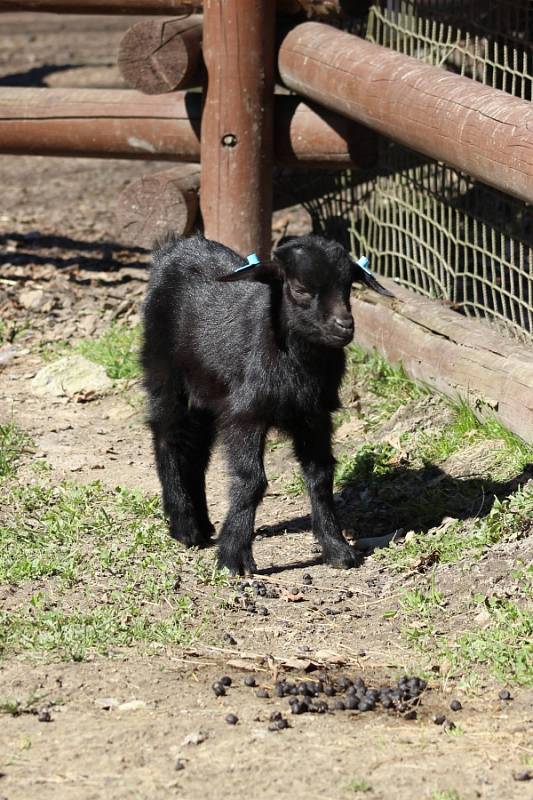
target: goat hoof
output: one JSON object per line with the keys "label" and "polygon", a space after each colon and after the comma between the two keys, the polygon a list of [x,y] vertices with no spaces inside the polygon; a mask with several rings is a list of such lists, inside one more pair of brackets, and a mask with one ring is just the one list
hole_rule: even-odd
{"label": "goat hoof", "polygon": [[206,537],[199,532],[193,524],[171,523],[169,530],[171,537],[188,548],[195,547],[205,547],[207,542]]}
{"label": "goat hoof", "polygon": [[338,545],[333,548],[329,548],[323,552],[323,559],[325,563],[334,568],[339,569],[349,569],[360,565],[361,561],[361,557],[360,554],[348,545]]}
{"label": "goat hoof", "polygon": [[220,568],[227,568],[231,576],[251,576],[257,572],[257,567],[251,553],[228,554],[224,552],[223,548],[219,548],[218,563]]}
{"label": "goat hoof", "polygon": [[215,528],[210,522],[209,525],[204,528],[200,530],[198,545],[200,547],[205,548],[209,547],[213,545],[213,536],[215,532]]}

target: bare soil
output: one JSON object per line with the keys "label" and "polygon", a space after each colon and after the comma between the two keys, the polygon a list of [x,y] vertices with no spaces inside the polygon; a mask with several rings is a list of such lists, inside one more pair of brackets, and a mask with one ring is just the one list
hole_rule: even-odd
{"label": "bare soil", "polygon": [[[512,689],[512,702],[498,700],[499,685],[487,677],[475,693],[460,690],[457,678],[437,662],[415,721],[388,711],[291,716],[289,729],[270,733],[267,721],[272,710],[288,711],[287,699],[260,699],[242,681],[251,672],[271,692],[276,675],[303,676],[317,664],[332,674],[361,675],[376,686],[418,668],[421,658],[402,638],[400,621],[383,615],[398,606],[401,592],[416,585],[417,575],[392,573],[371,557],[359,569],[341,573],[323,565],[311,534],[306,496],[291,496],[285,491],[296,465],[288,444],[273,440],[265,461],[271,485],[258,514],[255,553],[263,581],[281,594],[264,602],[269,614],[263,618],[231,603],[234,587],[201,587],[185,569],[181,589],[211,614],[208,627],[192,648],[165,647],[151,653],[133,647],[79,663],[11,656],[0,662],[0,698],[27,697],[36,691],[60,700],[47,724],[33,714],[0,716],[0,797],[5,800],[123,798],[163,798],[276,797],[337,799],[359,793],[353,778],[369,782],[368,797],[392,800],[439,797],[435,793],[456,791],[462,800],[531,797],[531,782],[515,780],[531,756],[532,696],[526,689]],[[111,161],[0,157],[3,192],[0,204],[0,310],[4,324],[19,333],[0,366],[0,423],[15,420],[35,441],[34,457],[50,464],[49,480],[101,481],[110,488],[120,484],[153,495],[158,489],[139,385],[133,382],[86,403],[36,396],[30,381],[58,342],[99,336],[114,320],[136,323],[146,283],[148,254],[115,241],[113,211],[117,194],[128,181],[161,165]],[[0,85],[121,85],[113,62],[120,35],[132,20],[4,13],[0,38]],[[517,542],[497,546],[480,561],[439,566],[439,585],[461,628],[467,622],[466,603],[472,595],[505,586],[511,571],[532,550]],[[426,395],[376,429],[371,436],[394,441],[408,428],[442,426],[448,412],[442,401]],[[491,476],[491,448],[477,448],[443,467],[450,480]],[[226,510],[225,465],[216,454],[208,476],[211,521],[219,525]],[[336,452],[350,452],[367,440],[355,398],[348,420],[337,430]],[[367,506],[358,535],[387,534],[394,520],[381,517],[378,500]],[[294,210],[280,213],[273,229],[303,232],[309,224],[304,214]],[[35,585],[20,593],[4,585],[0,599],[7,609],[28,602]],[[210,688],[214,678],[230,674],[235,682],[226,697],[216,698]],[[33,288],[44,292],[40,308],[25,308],[20,293]],[[451,735],[431,719],[442,712],[459,724],[461,735]],[[348,521],[351,501],[341,494],[337,499],[341,516]],[[461,698],[463,710],[450,712],[451,697]],[[230,711],[240,718],[234,728],[224,721]],[[31,458],[27,459],[20,476],[31,476]],[[184,740],[201,732],[205,738],[196,744]],[[310,586],[301,582],[305,572],[313,577]]]}

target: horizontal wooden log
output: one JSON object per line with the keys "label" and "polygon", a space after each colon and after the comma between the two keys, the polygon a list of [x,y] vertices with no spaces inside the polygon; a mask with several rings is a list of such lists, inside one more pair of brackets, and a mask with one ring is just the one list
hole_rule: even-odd
{"label": "horizontal wooden log", "polygon": [[[141,15],[173,15],[201,13],[203,6],[203,0],[0,0],[0,11],[24,11],[80,14]],[[277,0],[278,12],[284,14],[295,14],[304,12],[310,17],[325,17],[344,12],[349,14],[359,0]]]}
{"label": "horizontal wooden log", "polygon": [[182,235],[187,235],[193,231],[199,208],[198,191],[200,180],[200,166],[183,164],[164,171],[144,176],[131,182],[120,194],[115,211],[117,238],[129,244],[149,248],[169,231]]}
{"label": "horizontal wooden log", "polygon": [[205,77],[201,50],[202,38],[202,15],[189,15],[185,19],[167,18],[156,18],[139,21],[129,29],[121,40],[118,53],[118,67],[125,81],[130,87],[147,94],[158,94],[178,90],[188,89],[199,85]]}
{"label": "horizontal wooden log", "polygon": [[279,71],[286,86],[332,110],[356,120],[412,149],[462,170],[477,179],[528,202],[533,202],[533,104],[500,91],[419,61],[318,22],[306,22],[295,27],[283,40],[279,53]]}
{"label": "horizontal wooden log", "polygon": [[123,15],[175,15],[201,13],[203,4],[202,0],[0,0],[0,11],[21,11],[80,14]]}
{"label": "horizontal wooden log", "polygon": [[275,115],[274,146],[276,164],[280,166],[295,167],[308,167],[337,170],[341,168],[367,169],[375,165],[377,160],[379,136],[369,128],[314,104],[309,104],[296,97],[286,96],[276,96]]}
{"label": "horizontal wooden log", "polygon": [[394,294],[396,299],[386,299],[369,292],[359,293],[352,298],[357,342],[368,350],[376,350],[392,363],[402,365],[409,376],[455,399],[463,398],[482,416],[494,416],[504,425],[526,441],[533,443],[533,360],[531,348],[503,337],[497,333],[484,321],[467,318],[437,302],[418,296],[389,280],[379,278]]}
{"label": "horizontal wooden log", "polygon": [[[197,162],[200,156],[201,95],[193,92],[151,96],[128,90],[64,89],[0,87],[0,153],[63,156],[104,157]],[[344,120],[333,114],[314,109],[292,97],[278,96],[275,105],[275,159],[282,165],[332,169],[368,167],[375,161],[377,147],[375,135],[362,126]]]}
{"label": "horizontal wooden log", "polygon": [[0,153],[60,156],[76,156],[124,158],[194,162],[199,160],[200,144],[201,94],[179,93],[167,96],[148,96],[132,90],[64,89],[0,87]]}

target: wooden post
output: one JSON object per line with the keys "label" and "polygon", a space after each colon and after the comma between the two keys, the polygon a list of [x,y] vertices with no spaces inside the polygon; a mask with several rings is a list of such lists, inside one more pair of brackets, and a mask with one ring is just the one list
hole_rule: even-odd
{"label": "wooden post", "polygon": [[355,293],[352,297],[352,307],[355,320],[356,341],[367,350],[376,350],[392,363],[401,363],[409,376],[457,400],[463,398],[482,416],[494,416],[515,433],[527,441],[533,444],[533,361],[530,347],[508,339],[498,333],[484,321],[466,318],[438,302],[421,297],[387,279],[380,277],[380,281],[395,294],[395,299],[385,299],[372,292]]}
{"label": "wooden post", "polygon": [[203,52],[208,75],[208,84],[202,122],[201,153],[201,205],[206,235],[227,245],[243,254],[255,251],[262,257],[269,256],[271,247],[272,175],[273,152],[272,135],[274,34],[275,4],[266,0],[205,0]]}
{"label": "wooden post", "polygon": [[148,94],[158,94],[181,89],[187,89],[201,84],[203,77],[201,49],[202,37],[202,15],[192,15],[182,19],[153,19],[143,20],[130,27],[120,42],[118,57],[118,67],[125,81],[133,88]]}
{"label": "wooden post", "polygon": [[193,231],[199,209],[198,192],[200,177],[200,165],[183,165],[174,168],[144,176],[131,182],[120,194],[115,212],[117,235],[119,240],[148,249],[169,231],[182,235],[187,235]]}
{"label": "wooden post", "polygon": [[317,22],[307,22],[295,27],[284,39],[279,52],[279,71],[284,82],[288,87],[334,111],[361,122],[410,148],[462,170],[477,179],[528,202],[533,202],[533,104],[500,91],[441,69]]}

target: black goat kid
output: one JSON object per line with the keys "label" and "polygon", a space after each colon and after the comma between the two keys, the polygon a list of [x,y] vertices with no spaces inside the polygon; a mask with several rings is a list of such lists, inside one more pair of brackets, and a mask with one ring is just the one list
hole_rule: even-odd
{"label": "black goat kid", "polygon": [[206,546],[215,530],[209,519],[205,491],[205,474],[216,432],[222,437],[231,481],[230,507],[218,541],[219,564],[236,575],[256,572],[252,552],[255,512],[268,486],[262,462],[266,433],[273,426],[291,435],[311,499],[313,532],[322,546],[324,562],[340,568],[355,565],[354,552],[344,539],[334,510],[332,485],[334,464],[331,448],[331,414],[339,405],[338,392],[345,366],[344,348],[353,338],[354,324],[350,308],[350,290],[353,281],[364,281],[383,293],[387,293],[365,269],[354,263],[341,245],[314,235],[291,239],[276,250],[272,261],[241,270],[243,259],[227,247],[202,237],[172,238],[156,250],[144,309],[145,335],[142,357],[156,460],[171,535],[188,546]]}

